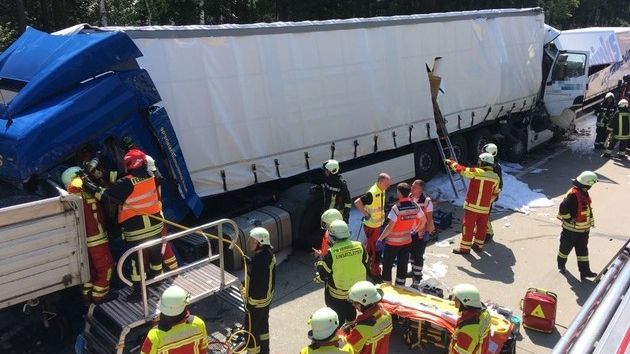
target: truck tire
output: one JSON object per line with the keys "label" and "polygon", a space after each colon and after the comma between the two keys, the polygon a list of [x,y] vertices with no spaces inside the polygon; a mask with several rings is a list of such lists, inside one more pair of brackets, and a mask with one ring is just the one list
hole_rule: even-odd
{"label": "truck tire", "polygon": [[477,157],[481,153],[483,146],[491,142],[492,142],[492,135],[487,128],[478,129],[471,133],[468,139],[469,143],[469,162],[476,163]]}
{"label": "truck tire", "polygon": [[323,193],[319,190],[313,190],[314,184],[308,183],[303,183],[291,187],[285,190],[280,194],[276,207],[286,210],[291,215],[292,233],[293,237],[292,242],[293,249],[305,250],[309,250],[314,247],[318,248],[321,244],[321,238],[323,233],[320,226],[320,218],[323,211],[324,205]]}
{"label": "truck tire", "polygon": [[414,147],[414,165],[416,177],[426,181],[430,180],[439,170],[441,165],[443,165],[439,158],[437,149],[435,143],[431,142],[429,143],[419,144]]}
{"label": "truck tire", "polygon": [[505,151],[506,151],[505,156],[507,161],[516,163],[521,162],[524,158],[527,152],[527,145],[526,138],[524,137],[518,142],[507,145]]}
{"label": "truck tire", "polygon": [[468,161],[468,145],[464,136],[459,134],[457,135],[450,136],[450,140],[454,150],[456,157],[455,155],[456,160],[460,162],[464,162]]}

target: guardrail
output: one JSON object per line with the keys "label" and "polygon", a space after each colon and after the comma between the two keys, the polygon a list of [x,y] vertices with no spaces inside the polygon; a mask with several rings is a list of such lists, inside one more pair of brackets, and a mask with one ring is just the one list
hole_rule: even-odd
{"label": "guardrail", "polygon": [[[225,287],[224,252],[223,242],[225,242],[223,228],[224,225],[229,224],[235,230],[234,234],[238,236],[238,225],[233,221],[229,219],[222,219],[166,236],[144,242],[127,250],[120,258],[117,265],[117,270],[119,278],[127,285],[133,286],[133,282],[126,277],[123,272],[123,264],[132,253],[137,253],[140,276],[140,280],[144,313],[145,317],[149,315],[148,311],[147,286],[175,276],[185,272],[191,268],[218,260],[219,264],[221,280],[221,287]],[[208,244],[208,256],[202,259],[170,271],[161,274],[149,280],[146,279],[145,269],[143,259],[145,249],[174,240],[193,233],[205,237]],[[213,254],[210,238],[215,238],[218,242],[218,254]],[[211,235],[202,231],[216,226],[218,235]],[[231,240],[229,248],[233,248],[239,237],[235,237]]]}

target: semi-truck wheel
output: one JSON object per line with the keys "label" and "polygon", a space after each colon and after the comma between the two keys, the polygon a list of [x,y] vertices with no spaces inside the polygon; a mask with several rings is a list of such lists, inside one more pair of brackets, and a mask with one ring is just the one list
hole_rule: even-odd
{"label": "semi-truck wheel", "polygon": [[484,146],[492,141],[492,136],[489,130],[485,128],[474,130],[469,137],[469,159],[471,163],[476,163],[477,157],[481,152]]}
{"label": "semi-truck wheel", "polygon": [[460,162],[466,162],[468,158],[468,145],[465,138],[461,135],[453,135],[455,136],[450,136],[450,140],[455,154],[455,158]]}
{"label": "semi-truck wheel", "polygon": [[434,177],[442,164],[439,157],[435,143],[431,142],[414,146],[414,155],[415,173],[416,177],[427,181]]}

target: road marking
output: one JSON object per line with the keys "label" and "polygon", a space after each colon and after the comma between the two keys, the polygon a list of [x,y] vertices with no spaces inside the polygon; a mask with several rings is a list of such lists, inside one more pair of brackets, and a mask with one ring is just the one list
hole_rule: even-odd
{"label": "road marking", "polygon": [[529,167],[521,172],[520,172],[514,176],[518,178],[519,178],[544,164],[545,163],[554,158],[567,151],[568,147],[561,149],[553,154],[545,157]]}

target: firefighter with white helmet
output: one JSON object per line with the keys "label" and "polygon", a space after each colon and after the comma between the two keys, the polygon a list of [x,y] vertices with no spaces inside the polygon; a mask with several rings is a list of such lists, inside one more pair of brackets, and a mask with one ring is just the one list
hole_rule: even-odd
{"label": "firefighter with white helmet", "polygon": [[324,307],[314,312],[308,321],[311,328],[307,335],[312,342],[301,350],[299,354],[315,354],[319,353],[323,354],[346,353],[354,354],[354,351],[351,345],[343,342],[337,335],[337,330],[339,327],[339,319],[337,313],[332,309],[328,307]]}
{"label": "firefighter with white helmet", "polygon": [[582,279],[595,277],[597,273],[591,272],[588,254],[588,242],[590,229],[594,226],[594,218],[591,206],[591,199],[588,191],[598,180],[597,175],[591,171],[584,171],[576,178],[572,180],[572,186],[567,193],[560,205],[557,217],[562,221],[562,229],[559,248],[557,256],[557,263],[559,272],[563,274],[566,272],[566,263],[571,250],[575,247],[578,267]]}
{"label": "firefighter with white helmet", "polygon": [[607,127],[617,108],[615,100],[615,96],[612,92],[608,92],[605,96],[604,100],[597,106],[594,112],[597,118],[596,127],[596,136],[594,146],[595,149],[600,149],[604,148],[605,141],[608,134]]}
{"label": "firefighter with white helmet", "polygon": [[203,354],[208,353],[208,343],[206,327],[204,321],[200,318],[191,314],[187,309],[190,297],[186,291],[177,285],[172,285],[164,291],[160,300],[159,307],[160,313],[157,325],[150,330],[141,348],[141,354],[175,353],[198,353]]}
{"label": "firefighter with white helmet", "polygon": [[262,227],[254,227],[249,233],[249,238],[247,244],[248,251],[254,253],[253,257],[248,262],[248,274],[245,280],[243,292],[246,304],[246,314],[245,323],[247,331],[251,333],[254,339],[249,338],[247,343],[248,353],[254,353],[269,354],[269,311],[271,302],[273,298],[275,286],[276,259],[271,246],[269,231]]}
{"label": "firefighter with white helmet", "polygon": [[352,286],[349,292],[348,299],[359,313],[357,317],[346,330],[348,334],[346,339],[353,348],[355,353],[366,354],[387,354],[389,351],[389,339],[393,328],[391,315],[382,307],[380,303],[383,297],[383,292],[373,284],[368,281],[360,281]]}
{"label": "firefighter with white helmet", "polygon": [[341,324],[354,320],[356,316],[356,312],[353,306],[347,301],[348,297],[348,292],[351,286],[358,282],[366,279],[367,263],[367,253],[360,242],[349,240],[350,234],[347,224],[341,220],[336,220],[330,224],[328,230],[333,244],[325,255],[316,262],[317,272],[315,280],[326,282],[325,295],[325,301],[326,305],[334,310],[340,317]]}
{"label": "firefighter with white helmet", "polygon": [[[493,168],[495,172],[499,178],[499,193],[494,201],[490,206],[489,215],[491,214],[494,203],[499,199],[500,193],[503,187],[502,170],[501,166],[498,162],[498,148],[496,144],[492,143],[488,143],[483,146],[482,152],[489,153],[494,156],[494,161]],[[494,234],[492,226],[490,219],[488,219],[488,222],[486,234],[485,243],[492,241]]]}
{"label": "firefighter with white helmet", "polygon": [[314,248],[313,249],[314,254],[316,257],[320,257],[326,254],[330,245],[330,238],[328,230],[328,226],[335,220],[343,220],[343,215],[336,209],[332,208],[325,211],[321,216],[321,227],[324,231],[321,244],[321,248],[318,250]]}
{"label": "firefighter with white helmet", "polygon": [[468,284],[459,284],[452,289],[452,298],[460,312],[458,321],[449,346],[449,354],[466,354],[487,353],[490,342],[491,317],[484,304],[481,302],[479,290],[475,286]]}
{"label": "firefighter with white helmet", "polygon": [[619,144],[617,155],[615,156],[625,158],[627,149],[629,148],[630,136],[630,111],[628,107],[628,101],[625,99],[621,99],[618,103],[618,107],[612,118],[609,121],[607,128],[609,133],[606,147],[602,157],[610,158],[617,143]]}
{"label": "firefighter with white helmet", "polygon": [[325,175],[324,183],[322,184],[324,196],[324,207],[327,209],[337,209],[342,215],[344,221],[348,222],[352,203],[350,193],[346,182],[340,174],[340,165],[338,161],[333,159],[331,159],[324,162],[322,167],[324,171]]}
{"label": "firefighter with white helmet", "polygon": [[498,175],[494,172],[494,156],[490,153],[484,152],[479,155],[477,167],[467,167],[452,160],[446,160],[447,165],[455,172],[470,180],[470,182],[464,204],[464,216],[462,226],[462,237],[459,248],[453,249],[453,253],[460,254],[466,254],[470,253],[471,248],[478,252],[482,250],[485,240],[491,203],[495,201],[500,191],[499,187],[500,179]]}

